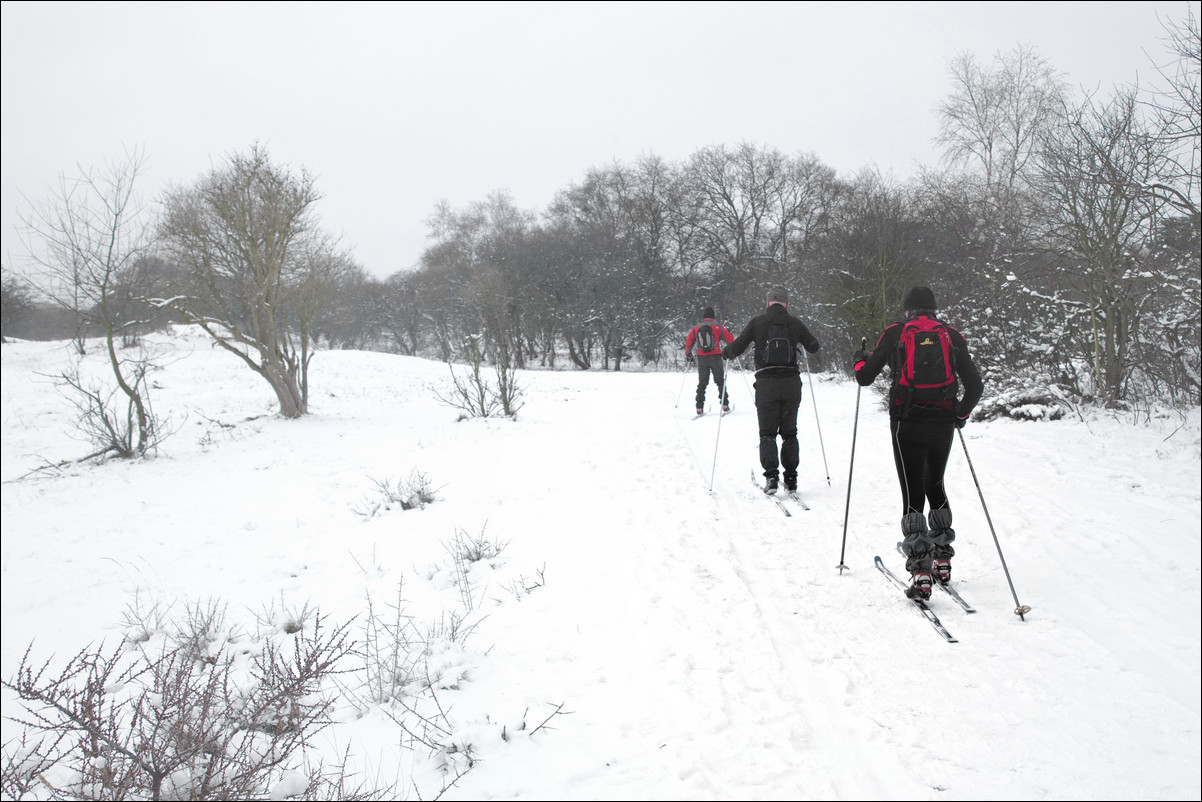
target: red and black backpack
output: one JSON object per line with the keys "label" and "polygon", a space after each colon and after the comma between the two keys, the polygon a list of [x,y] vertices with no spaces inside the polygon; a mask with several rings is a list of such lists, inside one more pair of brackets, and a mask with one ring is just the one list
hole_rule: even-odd
{"label": "red and black backpack", "polygon": [[896,400],[905,404],[907,413],[913,402],[941,402],[954,401],[957,395],[958,387],[954,365],[954,352],[948,327],[933,317],[919,316],[904,322],[898,342],[899,356],[896,382],[899,392]]}

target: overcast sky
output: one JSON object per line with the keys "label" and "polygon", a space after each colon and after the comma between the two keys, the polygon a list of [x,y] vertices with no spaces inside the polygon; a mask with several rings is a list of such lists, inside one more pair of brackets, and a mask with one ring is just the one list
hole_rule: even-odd
{"label": "overcast sky", "polygon": [[949,91],[948,62],[968,50],[984,62],[1022,42],[1035,46],[1074,86],[1111,92],[1115,85],[1158,82],[1154,65],[1168,62],[1163,21],[1181,22],[1194,2],[479,2],[362,3],[10,2],[2,3],[2,253],[5,266],[19,265],[24,252],[15,232],[31,201],[44,201],[61,175],[121,159],[129,148],[143,148],[149,159],[139,189],[151,201],[168,185],[189,185],[228,155],[264,143],[274,161],[308,169],[317,176],[322,221],[370,273],[380,278],[415,265],[425,244],[426,220],[441,199],[458,208],[506,190],[519,207],[538,211],[591,168],[653,154],[677,164],[702,147],[747,142],[789,153],[812,153],[846,177],[867,166],[905,180],[918,164],[935,165],[936,106]]}

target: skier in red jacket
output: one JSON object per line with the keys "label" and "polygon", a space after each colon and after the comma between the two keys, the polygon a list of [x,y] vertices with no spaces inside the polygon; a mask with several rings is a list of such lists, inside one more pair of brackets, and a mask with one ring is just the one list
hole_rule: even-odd
{"label": "skier in red jacket", "polygon": [[722,343],[733,343],[734,337],[724,326],[715,322],[715,312],[711,306],[703,309],[703,320],[691,329],[686,339],[685,348],[686,360],[690,363],[696,362],[698,373],[698,384],[695,397],[697,415],[703,415],[706,393],[711,375],[718,389],[723,413],[729,411],[729,400],[724,384],[724,368],[722,356]]}

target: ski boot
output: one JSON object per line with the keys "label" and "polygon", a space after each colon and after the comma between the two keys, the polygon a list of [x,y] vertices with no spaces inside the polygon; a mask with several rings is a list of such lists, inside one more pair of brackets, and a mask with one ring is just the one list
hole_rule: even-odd
{"label": "ski boot", "polygon": [[923,572],[912,574],[912,582],[905,592],[906,596],[913,600],[925,602],[930,599],[932,588],[932,574]]}
{"label": "ski boot", "polygon": [[945,585],[949,583],[951,578],[951,565],[950,560],[944,559],[934,559],[932,567],[932,573],[935,579],[941,584]]}
{"label": "ski boot", "polygon": [[952,525],[952,512],[949,506],[931,511],[928,517],[930,528],[929,535],[932,546],[932,570],[934,578],[942,584],[947,584],[951,578],[951,567],[950,560],[955,554],[953,543],[956,535]]}

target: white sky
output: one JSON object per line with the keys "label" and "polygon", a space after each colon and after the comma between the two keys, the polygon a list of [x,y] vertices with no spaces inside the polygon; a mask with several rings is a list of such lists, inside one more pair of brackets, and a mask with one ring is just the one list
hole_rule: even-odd
{"label": "white sky", "polygon": [[275,161],[308,168],[318,177],[321,218],[372,274],[382,277],[415,264],[425,244],[426,220],[441,199],[458,208],[505,189],[521,208],[543,210],[558,190],[580,180],[589,168],[655,154],[677,163],[704,146],[749,142],[791,153],[812,153],[845,175],[871,165],[904,180],[917,164],[934,164],[935,106],[948,92],[947,63],[957,52],[972,51],[983,61],[1024,41],[1033,45],[1076,85],[1105,90],[1140,78],[1144,86],[1158,79],[1152,64],[1166,61],[1162,20],[1181,21],[1193,2],[825,2],[103,3],[2,2],[2,254],[5,266],[18,265],[24,253],[14,231],[30,201],[44,200],[60,175],[121,159],[128,148],[144,148],[149,160],[140,189],[152,199],[168,184],[190,184],[225,156],[263,141]]}

